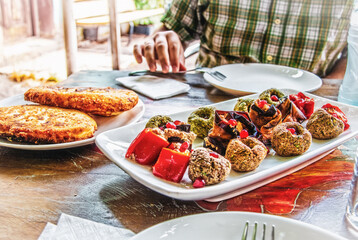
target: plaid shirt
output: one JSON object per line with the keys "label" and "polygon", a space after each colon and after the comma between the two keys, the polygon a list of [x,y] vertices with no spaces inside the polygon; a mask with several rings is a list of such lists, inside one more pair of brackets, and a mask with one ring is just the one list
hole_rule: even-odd
{"label": "plaid shirt", "polygon": [[189,41],[195,39],[200,39],[201,45],[197,62],[199,66],[213,67],[219,65],[241,62],[257,62],[283,65],[307,70],[323,76],[329,72],[347,43],[347,37],[351,12],[353,8],[353,0],[173,0],[171,6],[162,19],[164,25],[178,33],[182,41]]}

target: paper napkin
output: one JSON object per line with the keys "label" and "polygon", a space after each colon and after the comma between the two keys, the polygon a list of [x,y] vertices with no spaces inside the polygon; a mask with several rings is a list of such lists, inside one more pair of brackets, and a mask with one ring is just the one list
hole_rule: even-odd
{"label": "paper napkin", "polygon": [[51,238],[55,232],[57,227],[56,225],[51,223],[47,223],[47,224],[39,237],[38,240],[47,240],[51,239]]}
{"label": "paper napkin", "polygon": [[107,240],[116,239],[125,240],[129,239],[134,236],[133,232],[127,229],[114,227],[84,219],[77,217],[72,216],[65,214],[61,214],[60,218],[56,227],[54,224],[48,223],[38,239],[39,240]]}
{"label": "paper napkin", "polygon": [[171,97],[180,94],[188,92],[190,89],[190,85],[186,84],[174,79],[157,77],[158,76],[143,75],[145,76],[133,76],[117,78],[116,80],[124,86],[135,91],[140,93],[153,99],[161,99]]}

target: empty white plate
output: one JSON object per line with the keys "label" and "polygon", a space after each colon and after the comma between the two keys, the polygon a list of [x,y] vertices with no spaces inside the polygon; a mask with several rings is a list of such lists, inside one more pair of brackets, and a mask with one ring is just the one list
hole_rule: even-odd
{"label": "empty white plate", "polygon": [[281,240],[285,239],[294,240],[304,239],[317,240],[325,239],[326,240],[343,240],[344,238],[310,224],[288,218],[259,213],[245,212],[215,212],[213,213],[206,213],[187,216],[164,222],[147,229],[134,236],[131,240],[151,240],[158,239],[175,240],[179,239],[194,240],[200,239],[211,240],[226,240],[241,239],[246,221],[249,221],[248,235],[248,239],[252,239],[253,230],[256,221],[258,224],[256,239],[262,239],[263,231],[263,224],[266,224],[265,239],[270,240],[273,225],[275,229],[274,232],[275,240]]}
{"label": "empty white plate", "polygon": [[298,91],[311,92],[320,88],[322,84],[322,80],[316,75],[307,71],[299,69],[284,66],[268,64],[249,63],[247,64],[232,64],[224,65],[212,68],[212,72],[216,70],[227,77],[223,80],[219,80],[208,73],[204,73],[204,79],[209,83],[219,89],[234,95],[240,95],[252,93],[258,93],[270,88],[290,89],[294,89]]}

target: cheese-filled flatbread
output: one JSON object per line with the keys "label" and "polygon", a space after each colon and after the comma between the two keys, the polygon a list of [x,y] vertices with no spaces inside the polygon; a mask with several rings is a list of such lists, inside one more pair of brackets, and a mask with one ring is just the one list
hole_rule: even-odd
{"label": "cheese-filled flatbread", "polygon": [[63,108],[76,109],[88,113],[104,116],[110,116],[117,115],[123,111],[131,110],[138,102],[138,96],[134,91],[122,89],[106,88],[72,88],[53,86],[43,86],[30,89],[25,93],[25,100],[34,102],[45,105],[61,107]]}
{"label": "cheese-filled flatbread", "polygon": [[2,107],[0,109],[0,137],[6,138],[11,141],[15,141],[36,143],[60,143],[81,140],[93,137],[94,133],[97,129],[97,124],[90,116],[77,110],[65,109],[54,107],[35,105],[18,105],[20,106]]}

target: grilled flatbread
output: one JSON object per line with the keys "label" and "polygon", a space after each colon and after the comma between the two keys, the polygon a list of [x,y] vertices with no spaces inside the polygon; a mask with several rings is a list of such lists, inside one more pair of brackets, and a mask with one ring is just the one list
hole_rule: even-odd
{"label": "grilled flatbread", "polygon": [[107,88],[75,88],[59,87],[53,86],[49,87],[44,86],[30,89],[25,93],[25,100],[34,102],[45,105],[54,106],[65,108],[76,109],[88,113],[104,116],[110,116],[117,115],[123,111],[131,110],[138,102],[138,95],[134,92],[130,90]]}
{"label": "grilled flatbread", "polygon": [[54,107],[35,105],[18,105],[20,106],[2,107],[0,109],[0,137],[6,138],[11,141],[29,142],[38,144],[39,143],[60,143],[81,140],[93,137],[94,133],[97,129],[97,124],[92,118],[85,113],[75,110],[65,109]]}

